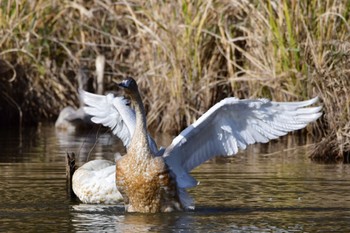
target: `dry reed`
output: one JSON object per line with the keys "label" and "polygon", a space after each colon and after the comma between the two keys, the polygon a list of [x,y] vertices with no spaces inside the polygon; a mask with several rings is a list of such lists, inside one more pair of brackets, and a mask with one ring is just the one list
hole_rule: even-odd
{"label": "dry reed", "polygon": [[[148,123],[155,130],[175,133],[193,121],[214,103],[227,96],[245,98],[265,97],[280,101],[300,100],[319,95],[324,103],[325,114],[321,122],[309,131],[323,140],[314,151],[313,158],[318,159],[327,156],[337,160],[350,151],[349,144],[349,70],[348,63],[350,52],[349,14],[350,4],[344,0],[319,1],[315,0],[289,1],[264,0],[212,1],[128,1],[106,1],[102,0],[90,1],[24,1],[1,1],[0,16],[0,85],[1,89],[0,102],[2,118],[11,119],[20,114],[28,121],[40,121],[54,118],[62,107],[78,103],[76,75],[81,68],[87,69],[90,76],[94,75],[94,59],[99,54],[104,54],[107,62],[105,84],[107,89],[113,89],[113,82],[127,75],[131,75],[137,78],[141,86],[148,114]],[[335,145],[325,153],[330,144]]]}

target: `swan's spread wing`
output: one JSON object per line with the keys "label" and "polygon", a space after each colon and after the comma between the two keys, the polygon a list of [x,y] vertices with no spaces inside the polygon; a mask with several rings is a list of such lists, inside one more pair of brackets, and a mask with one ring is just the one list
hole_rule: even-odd
{"label": "swan's spread wing", "polygon": [[97,124],[101,124],[106,127],[108,127],[112,130],[113,134],[120,138],[123,142],[126,147],[129,145],[131,138],[135,129],[135,121],[136,123],[135,113],[132,108],[129,107],[127,100],[122,97],[116,97],[112,94],[104,95],[100,95],[94,94],[80,90],[80,96],[83,101],[87,106],[83,108],[86,113],[92,116],[91,121]]}
{"label": "swan's spread wing", "polygon": [[[122,97],[114,97],[114,94],[102,95],[94,94],[80,90],[80,94],[82,101],[88,106],[84,107],[84,111],[88,114],[92,116],[91,121],[97,124],[101,124],[106,127],[108,127],[112,130],[113,134],[120,138],[125,146],[128,147],[135,129],[136,121],[136,117],[135,112],[129,105],[129,101]],[[155,142],[149,134],[148,136],[149,144],[153,152],[157,154],[158,150]]]}
{"label": "swan's spread wing", "polygon": [[190,187],[196,185],[196,181],[188,175],[188,172],[205,161],[217,155],[233,155],[237,153],[239,149],[245,149],[247,145],[257,142],[267,142],[270,140],[286,134],[291,131],[303,128],[310,122],[314,121],[321,116],[321,107],[306,107],[316,102],[318,97],[310,100],[301,102],[273,102],[265,99],[251,100],[240,100],[236,98],[227,98],[216,104],[203,115],[193,124],[180,133],[166,150],[164,156],[168,165],[175,174],[180,187]]}

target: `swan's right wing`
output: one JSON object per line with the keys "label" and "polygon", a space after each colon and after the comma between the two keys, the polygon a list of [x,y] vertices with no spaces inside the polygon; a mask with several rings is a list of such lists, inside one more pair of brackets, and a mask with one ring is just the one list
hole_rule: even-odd
{"label": "swan's right wing", "polygon": [[204,114],[194,123],[180,133],[166,150],[164,156],[167,164],[175,175],[179,187],[184,188],[195,186],[198,183],[188,174],[191,170],[206,161],[218,155],[222,155],[227,156],[236,154],[239,149],[244,149],[249,145],[258,142],[266,142],[284,135],[289,132],[303,128],[310,122],[314,121],[322,115],[321,111],[322,107],[308,107],[316,102],[318,97],[310,100],[299,102],[275,102],[264,99],[250,100],[240,100],[236,98],[227,98],[216,104]]}
{"label": "swan's right wing", "polygon": [[[130,106],[128,100],[123,97],[116,97],[112,94],[104,95],[93,94],[82,90],[80,90],[80,96],[83,102],[86,106],[84,107],[84,111],[88,114],[92,116],[91,121],[97,124],[102,124],[102,125],[111,129],[114,135],[121,139],[124,145],[124,146],[128,147],[135,130],[136,121],[136,117],[135,112]],[[151,150],[156,154],[158,153],[157,145],[150,135],[148,135],[148,139]]]}

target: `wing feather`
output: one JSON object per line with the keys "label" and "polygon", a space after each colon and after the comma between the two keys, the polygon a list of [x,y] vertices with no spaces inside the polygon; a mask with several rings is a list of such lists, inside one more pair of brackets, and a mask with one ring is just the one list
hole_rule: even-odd
{"label": "wing feather", "polygon": [[[135,112],[129,105],[129,101],[122,97],[116,97],[112,94],[104,95],[93,94],[82,90],[80,90],[80,96],[85,105],[84,110],[86,113],[92,116],[91,121],[97,124],[102,124],[102,125],[111,129],[114,135],[120,138],[125,146],[128,147],[130,143],[133,134],[135,130],[136,120],[136,116]],[[156,154],[158,153],[157,145],[150,135],[148,135],[148,140],[152,151]]]}
{"label": "wing feather", "polygon": [[[177,178],[180,188],[187,188],[197,185],[196,181],[189,175],[190,171],[207,160],[219,155],[227,156],[236,154],[239,149],[243,150],[249,145],[258,142],[266,143],[270,140],[285,135],[289,132],[303,128],[309,123],[316,120],[322,115],[321,111],[322,107],[307,107],[317,102],[318,97],[309,100],[298,102],[274,102],[266,99],[248,100],[240,100],[236,98],[226,98],[215,105],[206,112],[195,122],[183,131],[175,138],[170,146],[165,150],[164,155],[166,162]],[[187,181],[182,179],[188,179]]]}

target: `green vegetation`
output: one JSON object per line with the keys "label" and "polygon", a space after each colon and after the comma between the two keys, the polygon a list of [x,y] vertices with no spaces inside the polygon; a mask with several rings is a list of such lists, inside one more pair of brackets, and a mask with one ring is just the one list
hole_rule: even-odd
{"label": "green vegetation", "polygon": [[319,95],[324,105],[324,116],[317,126],[309,129],[310,133],[317,136],[321,142],[315,148],[312,156],[315,160],[341,161],[350,154],[350,64],[350,2],[345,0],[332,0],[322,1],[312,0],[290,1],[259,0],[247,1],[189,1],[185,0],[171,1],[91,1],[24,1],[7,0],[1,1],[0,16],[0,109],[2,121],[18,118],[22,113],[24,121],[33,122],[55,118],[62,107],[78,103],[76,74],[80,68],[87,68],[93,76],[94,60],[99,53],[106,55],[106,89],[113,89],[113,81],[119,80],[126,75],[132,75],[138,79],[143,92],[150,125],[160,131],[175,132],[192,122],[215,102],[227,96],[236,96],[242,98],[266,97],[278,101],[289,101],[300,100]]}

